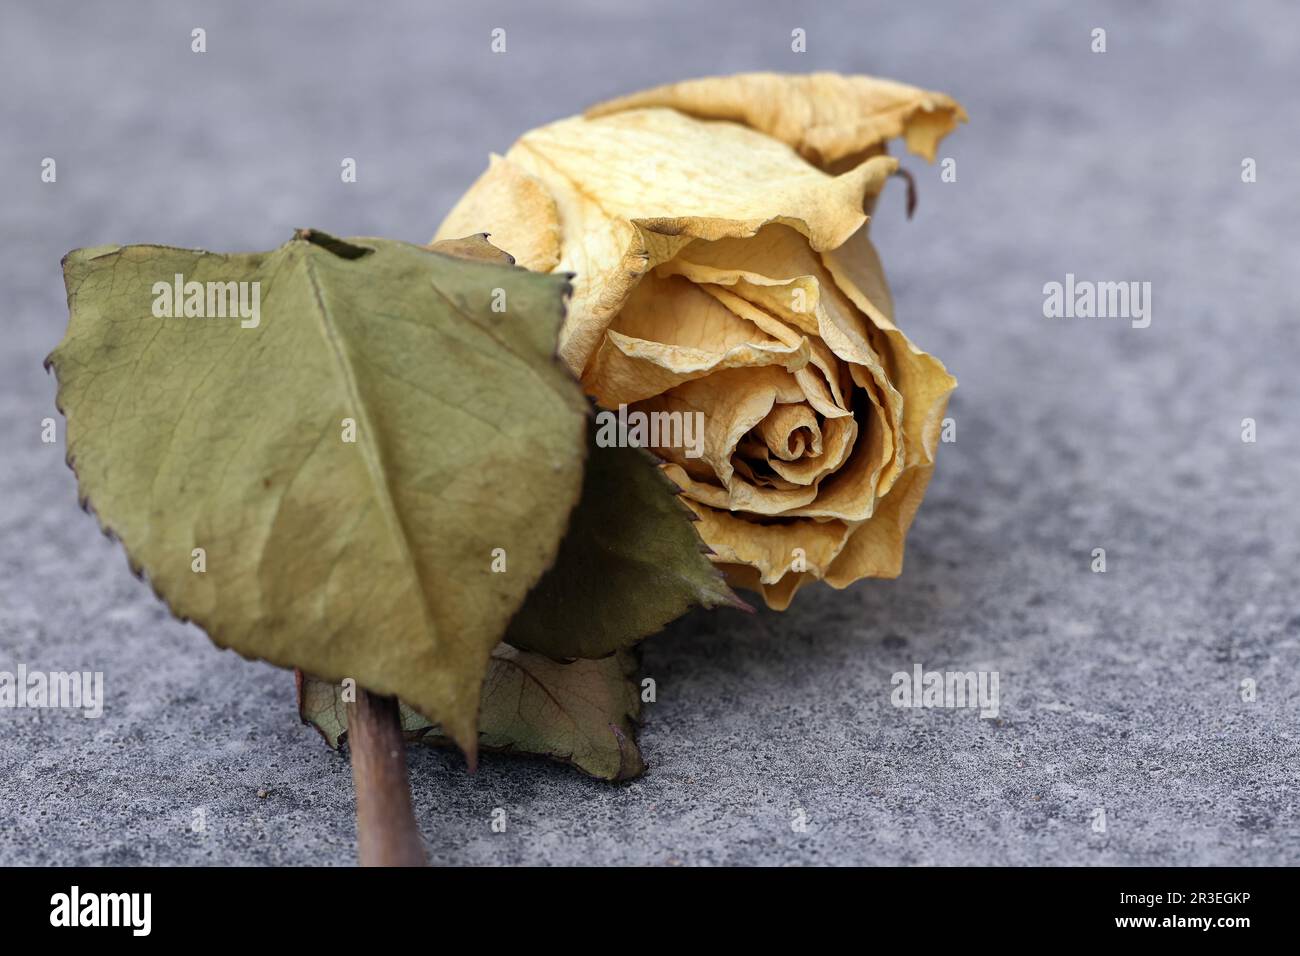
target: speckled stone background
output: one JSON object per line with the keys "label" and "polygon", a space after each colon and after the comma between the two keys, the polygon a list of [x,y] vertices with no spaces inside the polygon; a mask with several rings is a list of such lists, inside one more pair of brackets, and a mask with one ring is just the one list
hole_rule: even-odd
{"label": "speckled stone background", "polygon": [[[909,223],[895,184],[873,225],[893,283],[900,322],[962,380],[950,411],[958,424],[913,530],[902,579],[801,594],[789,613],[691,615],[646,644],[645,669],[660,686],[641,739],[652,770],[638,783],[610,787],[543,761],[489,756],[473,777],[454,754],[419,749],[409,756],[417,815],[436,863],[1284,864],[1300,862],[1297,803],[1300,649],[1300,399],[1296,280],[1300,170],[1293,95],[1300,86],[1300,13],[1292,3],[856,3],[500,3],[249,3],[4,4],[0,21],[0,669],[103,670],[108,690],[104,717],[0,709],[0,864],[351,864],[355,856],[349,764],[296,721],[290,675],[215,649],[195,628],[174,623],[80,510],[62,446],[39,441],[55,387],[40,365],[67,322],[58,259],[73,246],[149,241],[230,250],[274,248],[299,226],[425,241],[459,192],[521,131],[613,95],[673,79],[750,69],[867,71],[954,93],[973,118],[941,151],[957,160],[956,184],[913,157],[921,208]],[[891,707],[889,675],[914,665],[1000,672],[1001,718]],[[1087,279],[1151,281],[1154,322],[1044,319],[1042,286],[1070,272]],[[340,183],[341,157],[359,160],[359,183]],[[489,31],[507,28],[508,54],[489,53]],[[207,29],[208,53],[190,53],[192,27]],[[44,156],[57,158],[57,184],[39,181]],[[489,830],[492,808],[508,810],[507,833]],[[1090,52],[1092,28],[1107,29],[1107,53]],[[1258,183],[1241,182],[1242,158],[1258,161]],[[790,52],[793,28],[807,30],[808,53]],[[1106,574],[1088,570],[1096,547],[1107,549]],[[1245,417],[1257,420],[1258,442],[1240,440]],[[1242,680],[1256,681],[1258,699],[1242,701]]]}

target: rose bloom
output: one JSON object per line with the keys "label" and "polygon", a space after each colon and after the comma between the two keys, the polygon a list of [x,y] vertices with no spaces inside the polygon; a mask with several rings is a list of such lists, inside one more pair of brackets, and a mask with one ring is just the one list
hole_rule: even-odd
{"label": "rose bloom", "polygon": [[910,150],[933,162],[939,140],[967,117],[959,105],[945,95],[863,76],[753,74],[680,83],[624,97],[525,134],[477,180],[440,227],[436,239],[486,232],[528,270],[572,272],[574,291],[558,352],[602,408],[704,413],[704,454],[689,458],[680,447],[654,449],[699,520],[697,529],[732,584],[760,591],[771,608],[786,608],[800,585],[819,578],[840,589],[863,577],[893,577],[900,574],[906,533],[930,478],[947,397],[956,384],[939,361],[918,349],[893,322],[893,303],[866,225],[876,197],[898,164],[885,151],[885,140],[901,136]]}

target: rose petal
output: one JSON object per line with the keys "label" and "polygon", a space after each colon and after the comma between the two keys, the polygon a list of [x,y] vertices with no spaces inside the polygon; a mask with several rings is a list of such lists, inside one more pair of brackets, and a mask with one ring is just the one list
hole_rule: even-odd
{"label": "rose petal", "polygon": [[939,141],[968,117],[962,107],[949,96],[874,77],[817,73],[802,75],[751,73],[674,83],[602,103],[587,110],[587,117],[598,117],[644,107],[669,107],[698,118],[740,122],[788,144],[815,165],[828,165],[878,147],[888,139],[903,135],[909,150],[933,162]]}
{"label": "rose petal", "polygon": [[[860,468],[853,473],[858,479],[873,476],[878,485],[866,490],[858,482],[844,483],[834,508],[847,507],[855,520],[869,516],[872,498],[886,494],[904,467],[904,398],[892,381],[883,359],[871,342],[872,328],[868,320],[838,286],[830,272],[799,234],[782,225],[769,225],[748,241],[732,239],[689,245],[665,269],[707,277],[712,281],[762,294],[764,303],[773,310],[788,309],[792,320],[803,314],[814,318],[819,336],[879,407],[886,434],[880,436],[880,452],[887,457],[882,468],[864,473]],[[800,302],[791,298],[796,288],[803,293]]]}
{"label": "rose petal", "polygon": [[[691,240],[751,236],[769,222],[785,223],[802,233],[816,250],[839,246],[865,222],[864,200],[878,192],[898,164],[889,157],[875,157],[836,177],[811,167],[785,145],[744,127],[695,120],[668,109],[628,111],[598,120],[572,118],[529,132],[508,153],[506,158],[545,185],[555,201],[562,235],[559,269],[576,272],[569,315],[561,334],[561,355],[576,372],[583,371],[603,339],[603,333],[647,269],[671,258]],[[484,220],[473,228],[490,232],[493,224]]]}
{"label": "rose petal", "polygon": [[460,199],[438,229],[433,241],[441,241],[489,231],[495,246],[513,256],[517,265],[533,271],[548,272],[554,269],[560,260],[560,225],[555,203],[546,187],[512,163],[498,155],[491,155],[489,167]]}
{"label": "rose petal", "polygon": [[916,347],[892,321],[892,306],[879,257],[864,228],[840,249],[823,254],[822,258],[837,285],[853,303],[881,329],[891,357],[891,378],[903,397],[903,430],[905,444],[909,452],[906,465],[933,464],[948,398],[958,383],[941,361]]}
{"label": "rose petal", "polygon": [[803,457],[797,461],[770,460],[770,467],[782,478],[793,483],[803,485],[816,483],[841,468],[853,449],[859,430],[857,422],[852,417],[826,420],[822,426],[824,450],[820,455]]}
{"label": "rose petal", "polygon": [[933,466],[920,466],[906,470],[889,495],[879,505],[872,519],[856,526],[842,550],[823,577],[832,586],[841,589],[864,577],[894,578],[901,574],[906,536],[932,474]]}
{"label": "rose petal", "polygon": [[822,453],[822,432],[816,417],[808,406],[800,404],[777,405],[756,427],[755,431],[766,444],[771,453],[784,462],[796,461],[808,454],[819,457]]}
{"label": "rose petal", "polygon": [[803,370],[812,357],[807,340],[798,336],[781,341],[735,316],[730,310],[695,285],[681,278],[660,278],[653,273],[646,276],[630,296],[583,377],[583,385],[606,409],[638,402],[664,392],[680,384],[724,369],[778,365],[793,373]]}
{"label": "rose petal", "polygon": [[758,524],[687,499],[687,503],[700,519],[698,528],[715,553],[714,560],[721,564],[745,564],[758,569],[761,583],[774,584],[790,571],[798,556],[795,549],[802,549],[806,569],[818,577],[824,575],[837,559],[854,529],[845,522],[802,520]]}
{"label": "rose petal", "polygon": [[703,461],[711,468],[713,480],[698,480],[698,467],[688,470],[683,449],[664,448],[655,450],[670,462],[664,468],[670,479],[683,488],[684,495],[724,509],[750,511],[757,514],[776,515],[812,502],[818,493],[815,487],[784,489],[758,486],[737,475],[732,461],[741,440],[770,413],[775,404],[800,402],[803,395],[792,375],[775,367],[725,370],[684,384],[635,406],[638,411],[699,412],[704,415]]}
{"label": "rose petal", "polygon": [[761,331],[791,346],[805,342],[809,352],[809,365],[795,371],[795,376],[809,403],[820,413],[829,418],[849,417],[852,408],[850,394],[843,389],[838,362],[828,348],[819,338],[806,336],[769,313],[719,285],[707,284],[699,287],[714,297],[736,316],[749,321]]}

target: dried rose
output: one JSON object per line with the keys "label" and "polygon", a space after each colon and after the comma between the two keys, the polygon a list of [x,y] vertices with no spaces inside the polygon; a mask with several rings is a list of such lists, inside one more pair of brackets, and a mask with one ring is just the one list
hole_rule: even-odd
{"label": "dried rose", "polygon": [[439,227],[438,239],[485,231],[529,270],[574,272],[572,303],[560,337],[560,354],[603,408],[703,415],[703,451],[657,444],[665,469],[701,520],[696,527],[732,583],[761,591],[770,606],[784,609],[802,583],[819,578],[839,588],[864,577],[893,577],[901,571],[905,535],[929,482],[946,401],[956,382],[938,360],[917,349],[892,321],[893,304],[866,225],[876,197],[898,163],[884,151],[886,139],[902,136],[908,148],[933,162],[938,141],[966,117],[959,104],[942,94],[862,76],[754,74],[676,84],[628,96],[525,134],[503,157],[497,157]]}

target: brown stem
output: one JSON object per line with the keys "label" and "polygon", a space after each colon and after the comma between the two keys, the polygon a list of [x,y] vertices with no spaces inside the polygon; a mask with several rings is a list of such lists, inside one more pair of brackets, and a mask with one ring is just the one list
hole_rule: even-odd
{"label": "brown stem", "polygon": [[425,866],[426,859],[412,808],[398,703],[395,698],[376,696],[358,687],[356,701],[347,704],[348,738],[355,792],[359,863],[363,866]]}

